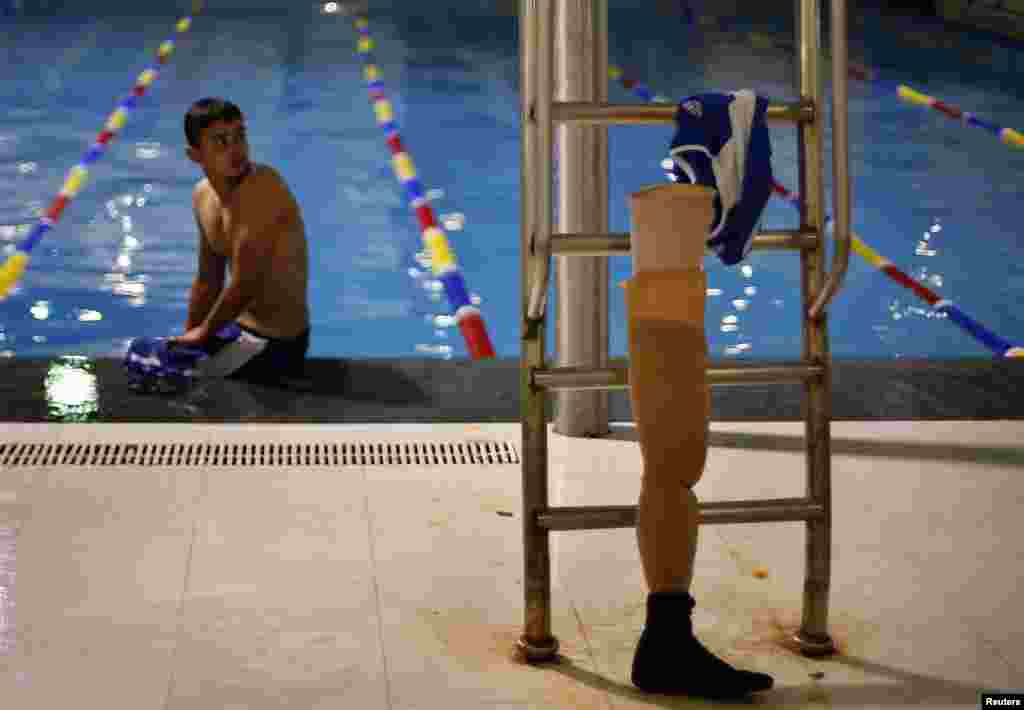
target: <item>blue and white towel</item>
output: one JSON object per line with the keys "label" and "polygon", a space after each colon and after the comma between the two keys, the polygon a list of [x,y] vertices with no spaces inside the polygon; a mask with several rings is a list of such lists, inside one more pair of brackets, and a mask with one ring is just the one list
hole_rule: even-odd
{"label": "blue and white towel", "polygon": [[198,364],[207,357],[207,353],[199,348],[178,346],[167,338],[147,337],[139,337],[132,341],[124,357],[123,366],[132,387],[141,391],[171,393],[186,389],[191,385],[196,374]]}
{"label": "blue and white towel", "polygon": [[176,392],[189,387],[197,377],[223,377],[238,369],[264,349],[269,341],[247,332],[234,321],[221,328],[207,344],[201,347],[180,346],[167,338],[153,337],[139,337],[132,341],[125,355],[123,366],[133,387],[145,391]]}
{"label": "blue and white towel", "polygon": [[728,93],[709,93],[690,96],[680,102],[676,115],[677,129],[669,149],[676,181],[705,185],[715,189],[715,217],[707,244],[727,266],[739,263],[749,254],[755,228],[771,195],[773,179],[770,162],[771,150],[766,120],[768,100],[747,90]]}

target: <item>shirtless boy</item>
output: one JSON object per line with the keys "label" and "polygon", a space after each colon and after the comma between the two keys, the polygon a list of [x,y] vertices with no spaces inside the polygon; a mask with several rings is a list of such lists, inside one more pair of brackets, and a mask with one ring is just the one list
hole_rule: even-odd
{"label": "shirtless boy", "polygon": [[[211,355],[198,366],[205,376],[225,376],[264,381],[300,375],[309,344],[308,261],[305,230],[299,206],[281,175],[270,166],[250,162],[244,119],[239,107],[220,98],[205,98],[193,104],[184,119],[188,158],[201,166],[206,177],[193,190],[193,205],[198,231],[198,273],[193,283],[184,335],[171,339],[178,345],[200,347]],[[230,264],[231,279],[225,288],[225,268]]]}

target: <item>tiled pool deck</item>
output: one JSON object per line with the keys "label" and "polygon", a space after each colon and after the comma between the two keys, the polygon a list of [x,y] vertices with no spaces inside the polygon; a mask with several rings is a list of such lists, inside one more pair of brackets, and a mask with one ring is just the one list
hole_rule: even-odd
{"label": "tiled pool deck", "polygon": [[[484,708],[695,708],[731,705],[642,694],[628,683],[633,649],[642,624],[645,592],[632,530],[552,533],[553,629],[563,646],[560,663],[526,667],[512,658],[523,615],[521,470],[518,464],[445,465],[91,466],[20,464],[0,468],[0,706],[14,708],[250,709],[473,710]],[[712,650],[740,666],[773,674],[777,686],[749,703],[770,708],[977,708],[982,690],[1024,690],[1024,598],[1020,514],[1024,496],[1024,423],[1013,405],[1022,370],[1006,365],[983,371],[953,366],[916,369],[876,365],[839,365],[836,369],[836,416],[866,420],[833,423],[833,564],[829,624],[840,653],[813,660],[788,651],[784,635],[799,623],[805,542],[802,524],[715,525],[701,528],[694,586],[697,634]],[[204,385],[206,400],[144,398],[129,392],[114,363],[98,363],[100,423],[48,422],[43,363],[10,363],[1,371],[7,415],[3,440],[37,444],[147,442],[237,443],[491,440],[519,444],[515,363],[390,362],[349,363],[347,384],[337,381],[338,363],[313,363],[324,378],[316,394],[270,393],[232,383]],[[695,492],[704,501],[800,496],[804,490],[804,456],[797,393],[756,397],[731,388],[717,390],[707,469]],[[604,439],[551,437],[550,489],[552,505],[623,505],[637,501],[641,462],[633,426],[622,422]]]}

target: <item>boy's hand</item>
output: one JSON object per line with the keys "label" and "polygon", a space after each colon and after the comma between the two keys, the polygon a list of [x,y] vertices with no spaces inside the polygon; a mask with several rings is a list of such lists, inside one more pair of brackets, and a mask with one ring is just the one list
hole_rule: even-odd
{"label": "boy's hand", "polygon": [[178,345],[185,346],[200,347],[210,336],[202,325],[190,329],[183,335],[170,338],[171,342]]}

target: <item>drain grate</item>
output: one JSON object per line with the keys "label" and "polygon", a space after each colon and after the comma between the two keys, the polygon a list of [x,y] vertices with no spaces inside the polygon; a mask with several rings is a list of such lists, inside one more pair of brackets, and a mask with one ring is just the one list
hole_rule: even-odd
{"label": "drain grate", "polygon": [[193,443],[0,443],[0,466],[255,466],[428,465],[493,464],[515,464],[521,462],[516,448],[511,442],[471,440],[454,442],[435,441],[417,442]]}

